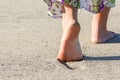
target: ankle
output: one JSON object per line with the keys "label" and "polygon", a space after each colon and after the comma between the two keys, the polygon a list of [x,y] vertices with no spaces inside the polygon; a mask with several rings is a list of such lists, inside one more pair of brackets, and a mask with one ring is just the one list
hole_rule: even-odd
{"label": "ankle", "polygon": [[73,40],[78,37],[80,31],[80,27],[79,23],[75,22],[76,23],[69,23],[69,26],[68,24],[64,30],[63,35],[64,39],[65,37],[67,40],[71,39],[69,40],[73,39]]}

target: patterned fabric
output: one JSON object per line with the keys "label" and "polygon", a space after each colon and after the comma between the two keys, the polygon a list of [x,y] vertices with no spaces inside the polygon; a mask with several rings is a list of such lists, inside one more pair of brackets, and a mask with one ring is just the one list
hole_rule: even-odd
{"label": "patterned fabric", "polygon": [[102,10],[103,12],[104,7],[114,7],[115,5],[115,0],[43,0],[47,3],[48,7],[48,15],[55,18],[62,17],[62,6],[64,3],[70,5],[79,9],[83,8],[90,12],[97,13],[101,12]]}

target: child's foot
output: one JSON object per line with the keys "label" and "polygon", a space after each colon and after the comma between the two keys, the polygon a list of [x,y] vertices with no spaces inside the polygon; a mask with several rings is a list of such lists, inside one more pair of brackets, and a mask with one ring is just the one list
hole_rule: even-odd
{"label": "child's foot", "polygon": [[112,38],[115,36],[115,33],[110,31],[107,31],[105,32],[98,37],[98,38],[93,36],[91,39],[91,42],[94,43],[103,43]]}
{"label": "child's foot", "polygon": [[62,40],[59,53],[57,59],[57,60],[63,63],[66,62],[76,61],[80,61],[84,59],[83,58],[82,52],[80,46],[79,40],[77,39],[73,40]]}

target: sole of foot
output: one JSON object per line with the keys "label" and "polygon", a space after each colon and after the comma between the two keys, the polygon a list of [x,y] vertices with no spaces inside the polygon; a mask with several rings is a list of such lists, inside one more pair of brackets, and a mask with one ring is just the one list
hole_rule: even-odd
{"label": "sole of foot", "polygon": [[80,44],[78,38],[74,40],[63,41],[65,40],[62,41],[59,52],[57,59],[58,61],[62,63],[71,62],[78,61],[82,61],[84,57],[81,50]]}
{"label": "sole of foot", "polygon": [[69,60],[61,59],[57,58],[57,62],[58,61],[61,63],[73,62],[77,62],[85,60],[84,59],[84,55],[83,57],[77,60]]}

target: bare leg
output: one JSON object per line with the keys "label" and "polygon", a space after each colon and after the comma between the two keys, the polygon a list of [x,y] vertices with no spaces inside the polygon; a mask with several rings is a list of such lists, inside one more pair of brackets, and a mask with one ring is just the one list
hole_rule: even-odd
{"label": "bare leg", "polygon": [[115,34],[113,32],[109,31],[107,31],[107,22],[110,9],[111,8],[108,8],[106,7],[103,12],[96,14],[93,15],[92,25],[92,29],[91,42],[96,43],[102,43],[108,40],[109,39],[113,38]]}
{"label": "bare leg", "polygon": [[77,13],[78,9],[76,8],[70,7],[72,6],[64,5],[63,8],[64,13],[63,11],[62,25],[63,33],[61,41],[60,50],[59,49],[58,59],[69,62],[70,61],[74,61],[82,59],[83,56],[82,55],[81,49],[79,41],[79,37],[78,39],[79,36],[80,26],[77,19]]}

